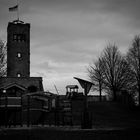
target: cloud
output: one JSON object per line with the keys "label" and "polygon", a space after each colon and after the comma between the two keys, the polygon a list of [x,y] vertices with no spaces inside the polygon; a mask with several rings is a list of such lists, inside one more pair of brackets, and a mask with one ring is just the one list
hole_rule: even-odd
{"label": "cloud", "polygon": [[[50,3],[52,7],[42,8],[41,10],[37,10],[38,13],[32,14],[33,20],[33,32],[32,38],[34,39],[33,42],[37,42],[37,40],[40,40],[40,44],[33,45],[33,53],[35,58],[37,54],[40,54],[39,60],[38,64],[42,60],[42,63],[38,65],[33,57],[33,62],[35,66],[45,71],[51,78],[48,76],[45,77],[52,81],[54,75],[56,81],[60,81],[57,83],[65,83],[66,79],[70,82],[72,75],[77,75],[78,71],[83,75],[86,75],[85,71],[86,71],[85,67],[93,60],[96,60],[100,53],[103,49],[108,43],[116,43],[119,47],[119,48],[125,52],[129,45],[130,41],[137,32],[137,28],[135,26],[136,23],[135,18],[128,15],[127,12],[130,13],[129,11],[133,10],[134,8],[130,7],[131,2],[126,5],[122,2],[118,3],[116,2],[112,2],[108,3],[107,1],[101,3],[101,1],[96,1],[91,4],[91,1],[87,1],[86,5],[82,5],[84,3],[80,3],[81,5],[78,5],[77,0],[74,7],[70,7],[75,3],[72,0],[71,3],[56,4]],[[132,11],[131,16],[136,12]],[[33,33],[37,31],[38,34]],[[135,24],[129,24],[133,22]],[[31,10],[35,10],[34,8]]]}

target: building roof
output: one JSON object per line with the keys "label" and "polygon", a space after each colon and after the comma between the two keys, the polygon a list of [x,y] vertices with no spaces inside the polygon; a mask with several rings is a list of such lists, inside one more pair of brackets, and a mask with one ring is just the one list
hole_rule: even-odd
{"label": "building roof", "polygon": [[80,88],[76,85],[67,85],[66,88],[74,89],[77,88],[77,89]]}
{"label": "building roof", "polygon": [[49,92],[39,91],[36,92],[28,93],[22,96],[35,96],[42,97],[51,98],[55,98],[57,95]]}
{"label": "building roof", "polygon": [[17,87],[23,90],[26,90],[26,88],[21,85],[20,85],[16,83],[10,83],[12,84],[2,86],[1,88],[0,86],[0,89],[5,89],[6,90],[12,87]]}

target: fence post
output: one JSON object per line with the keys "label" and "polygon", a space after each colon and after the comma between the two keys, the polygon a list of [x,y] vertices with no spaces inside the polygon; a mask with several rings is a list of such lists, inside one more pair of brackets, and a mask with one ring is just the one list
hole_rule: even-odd
{"label": "fence post", "polygon": [[20,112],[21,110],[20,114],[21,124],[21,128],[23,125],[23,119],[22,121],[23,117],[22,119],[22,113],[23,109],[22,106],[23,108],[22,103],[23,105],[22,100],[22,93],[21,95],[21,108]]}
{"label": "fence post", "polygon": [[27,95],[27,127],[31,126],[30,125],[30,95]]}

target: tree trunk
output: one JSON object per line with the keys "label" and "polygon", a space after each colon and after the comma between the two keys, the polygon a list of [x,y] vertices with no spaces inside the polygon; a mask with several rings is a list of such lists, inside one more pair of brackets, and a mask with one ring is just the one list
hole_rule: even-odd
{"label": "tree trunk", "polygon": [[139,81],[138,90],[139,88],[138,93],[138,97],[139,107],[140,109],[140,83]]}
{"label": "tree trunk", "polygon": [[113,101],[116,101],[117,99],[116,91],[117,90],[113,89]]}
{"label": "tree trunk", "polygon": [[99,100],[102,101],[102,89],[100,81],[99,83],[99,92],[100,96],[99,94]]}

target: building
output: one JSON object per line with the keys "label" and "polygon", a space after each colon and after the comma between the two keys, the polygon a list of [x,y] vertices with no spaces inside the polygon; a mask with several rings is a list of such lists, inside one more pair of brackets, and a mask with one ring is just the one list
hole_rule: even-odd
{"label": "building", "polygon": [[[0,77],[0,114],[1,118],[0,121],[0,125],[6,125],[4,126],[15,124],[13,125],[21,124],[21,125],[27,122],[28,126],[32,119],[32,122],[37,122],[37,121],[43,113],[42,111],[49,97],[48,96],[44,96],[43,92],[44,92],[42,81],[42,77],[30,77],[30,24],[28,23],[24,23],[23,21],[15,20],[17,21],[10,22],[8,23],[7,32],[7,77]],[[29,108],[35,108],[35,111],[29,113]],[[32,93],[40,93],[40,95],[35,95]],[[27,103],[29,102],[29,97],[31,103]],[[41,98],[39,97],[43,97],[43,99]]]}
{"label": "building", "polygon": [[24,23],[23,21],[15,20],[17,21],[10,22],[8,23],[7,32],[7,77],[4,77],[0,78],[0,88],[1,92],[5,91],[9,94],[11,95],[13,94],[17,94],[17,97],[20,93],[23,94],[29,92],[43,91],[42,77],[30,77],[30,24],[28,23]]}

